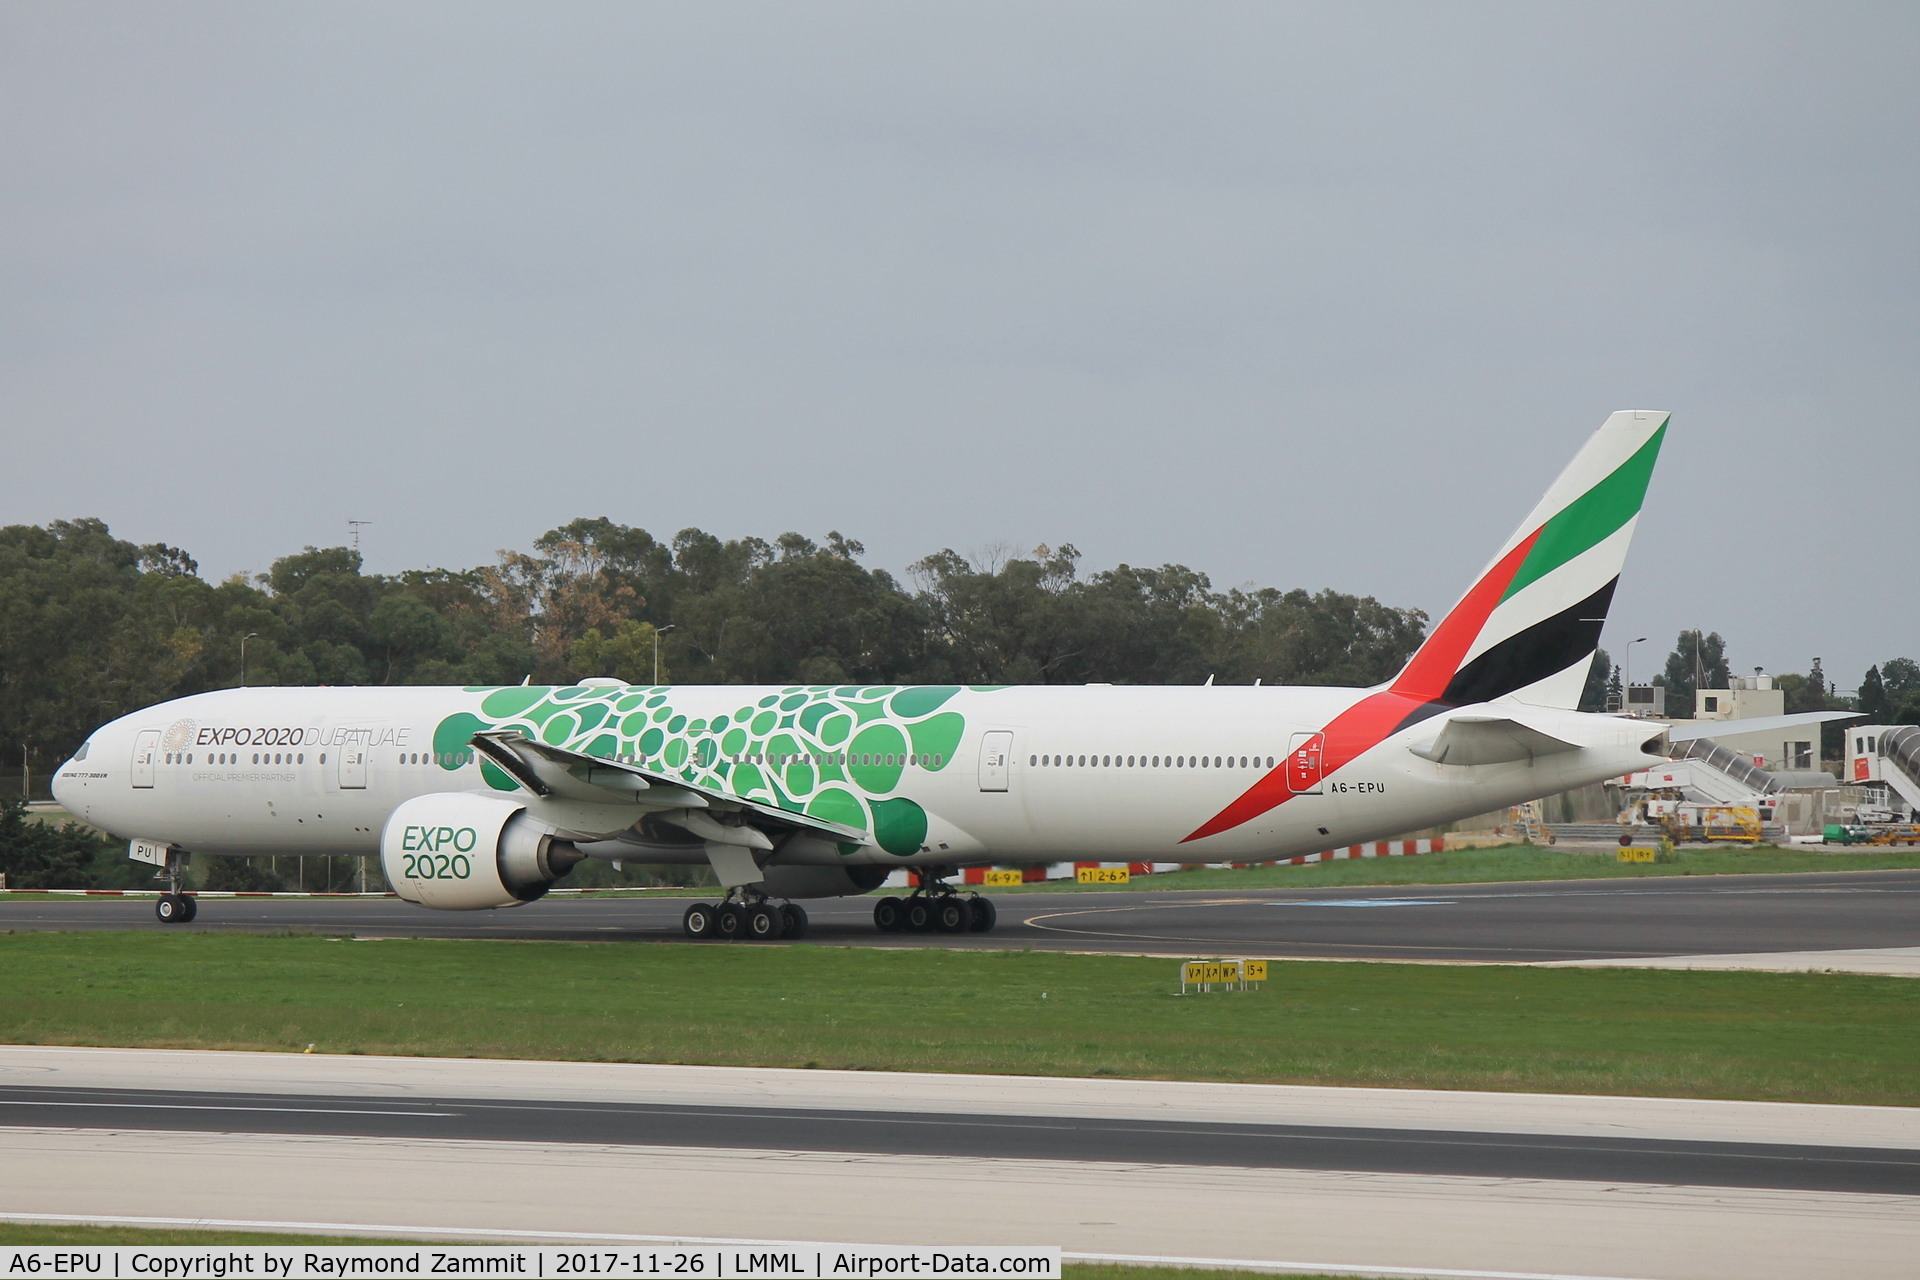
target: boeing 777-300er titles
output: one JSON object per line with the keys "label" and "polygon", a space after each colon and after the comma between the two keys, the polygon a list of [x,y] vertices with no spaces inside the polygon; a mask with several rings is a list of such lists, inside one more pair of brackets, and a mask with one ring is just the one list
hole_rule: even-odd
{"label": "boeing 777-300er titles", "polygon": [[405,901],[451,911],[531,903],[583,859],[710,866],[726,896],[685,912],[691,936],[793,937],[806,927],[794,900],[871,892],[895,866],[916,869],[920,888],[875,904],[879,928],[991,929],[993,904],[946,884],[957,867],[1083,860],[1265,861],[1404,833],[1628,773],[1666,758],[1665,725],[1575,710],[1664,435],[1668,414],[1627,410],[1610,416],[1398,675],[1380,687],[647,687],[597,679],[566,687],[400,688],[243,688],[188,696],[123,717],[96,731],[56,775],[54,793],[74,816],[131,841],[131,857],[157,865],[172,887],[157,904],[163,922],[193,918],[182,878],[190,855],[379,855],[388,881]]}

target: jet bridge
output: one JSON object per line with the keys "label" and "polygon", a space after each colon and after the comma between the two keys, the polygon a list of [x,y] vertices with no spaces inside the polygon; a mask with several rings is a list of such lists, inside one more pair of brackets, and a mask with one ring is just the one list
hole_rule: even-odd
{"label": "jet bridge", "polygon": [[1920,726],[1861,725],[1848,728],[1849,757],[1846,780],[1858,785],[1876,787],[1883,792],[1889,809],[1896,809],[1902,802],[1909,815],[1920,816]]}

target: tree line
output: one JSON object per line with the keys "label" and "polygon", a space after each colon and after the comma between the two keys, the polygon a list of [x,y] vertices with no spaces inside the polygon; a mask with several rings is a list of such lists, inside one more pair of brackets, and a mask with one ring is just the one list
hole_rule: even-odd
{"label": "tree line", "polygon": [[1206,574],[1177,564],[1085,571],[1072,545],[973,560],[946,549],[914,563],[905,582],[862,563],[863,545],[838,533],[725,540],[693,528],[661,541],[647,531],[601,518],[575,520],[482,567],[368,574],[354,549],[310,547],[274,561],[266,573],[207,582],[186,550],[119,539],[97,518],[0,528],[0,760],[44,774],[99,724],[157,700],[241,684],[356,685],[563,683],[600,676],[677,683],[1203,683],[1371,684],[1394,674],[1426,635],[1426,614],[1333,590],[1214,588]]}
{"label": "tree line", "polygon": [[[166,698],[241,684],[349,685],[565,683],[589,676],[686,683],[1198,684],[1203,682],[1366,686],[1392,677],[1426,636],[1427,614],[1332,590],[1215,588],[1206,574],[1178,564],[1085,571],[1072,545],[972,559],[944,549],[911,565],[905,581],[862,563],[863,545],[832,531],[820,543],[796,533],[726,540],[693,528],[662,541],[643,529],[600,518],[575,520],[482,567],[368,574],[354,549],[309,547],[274,561],[266,573],[207,582],[186,550],[119,539],[97,518],[0,528],[0,769],[45,774],[102,722]],[[1854,707],[1882,721],[1920,723],[1920,665],[1901,657],[1871,667],[1850,699],[1819,669],[1777,676],[1791,711]],[[1725,640],[1716,632],[1683,631],[1660,676],[1675,715],[1690,711],[1696,680],[1724,688],[1729,673]],[[1603,650],[1594,660],[1582,705],[1590,711],[1620,706],[1620,671]]]}
{"label": "tree line", "polygon": [[[1920,725],[1920,662],[1902,656],[1868,666],[1855,692],[1843,692],[1825,673],[1821,658],[1815,657],[1807,673],[1775,673],[1773,683],[1782,693],[1786,714],[1835,710],[1858,711],[1868,723]],[[1732,672],[1723,635],[1694,629],[1680,632],[1661,670],[1647,682],[1666,689],[1666,710],[1671,717],[1690,717],[1694,711],[1697,690],[1729,689]],[[1597,651],[1582,700],[1582,710],[1618,709],[1624,705],[1623,673],[1604,649]],[[1840,757],[1845,725],[1831,723],[1822,727],[1822,758]]]}

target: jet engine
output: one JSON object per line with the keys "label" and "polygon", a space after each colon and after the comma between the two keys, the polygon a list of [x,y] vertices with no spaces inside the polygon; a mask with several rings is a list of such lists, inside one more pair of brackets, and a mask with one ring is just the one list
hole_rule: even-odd
{"label": "jet engine", "polygon": [[471,910],[518,906],[542,897],[558,879],[584,858],[573,846],[527,814],[523,804],[506,797],[482,793],[458,792],[420,796],[402,803],[390,816],[382,832],[381,857],[386,877],[403,900],[441,910]]}

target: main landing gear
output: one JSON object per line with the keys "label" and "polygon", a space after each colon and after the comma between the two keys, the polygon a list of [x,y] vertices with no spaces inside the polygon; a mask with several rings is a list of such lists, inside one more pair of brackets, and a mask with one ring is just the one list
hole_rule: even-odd
{"label": "main landing gear", "polygon": [[805,935],[808,925],[807,913],[795,903],[775,903],[756,891],[729,889],[725,900],[717,904],[696,903],[688,907],[683,916],[683,931],[692,940],[727,940],[771,941],[782,939],[797,940]]}
{"label": "main landing gear", "polygon": [[992,931],[997,921],[997,912],[991,900],[971,892],[964,894],[945,882],[946,871],[920,871],[915,889],[906,898],[886,897],[876,900],[873,916],[876,928],[883,933],[908,932],[936,932],[950,934]]}

